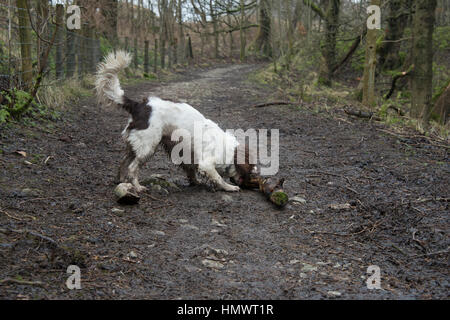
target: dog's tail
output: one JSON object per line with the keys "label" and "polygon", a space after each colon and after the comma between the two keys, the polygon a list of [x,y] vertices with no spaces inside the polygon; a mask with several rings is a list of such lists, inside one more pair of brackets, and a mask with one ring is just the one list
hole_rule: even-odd
{"label": "dog's tail", "polygon": [[110,106],[115,104],[123,106],[126,99],[123,91],[120,85],[118,74],[119,72],[129,66],[132,58],[130,54],[124,51],[117,51],[116,53],[112,52],[107,55],[103,62],[98,65],[96,76],[96,83],[95,81],[97,97],[99,104]]}

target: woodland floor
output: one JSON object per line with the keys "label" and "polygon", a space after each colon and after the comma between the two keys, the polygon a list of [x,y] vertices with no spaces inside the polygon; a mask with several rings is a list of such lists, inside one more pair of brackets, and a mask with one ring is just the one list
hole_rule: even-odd
{"label": "woodland floor", "polygon": [[[154,187],[143,196],[139,205],[120,207],[114,200],[115,177],[124,146],[119,134],[126,123],[127,115],[119,110],[106,111],[97,107],[92,98],[68,107],[63,120],[53,123],[54,128],[41,129],[16,125],[0,131],[0,249],[0,299],[306,299],[339,298],[352,299],[449,299],[449,188],[450,176],[449,149],[433,145],[421,136],[399,137],[385,133],[382,125],[313,111],[309,108],[274,106],[257,109],[250,106],[268,100],[273,89],[253,84],[246,80],[249,73],[257,69],[259,65],[225,65],[214,69],[185,72],[173,81],[135,85],[126,89],[128,96],[141,99],[149,93],[174,100],[186,101],[224,128],[280,128],[280,176],[287,179],[285,189],[291,197],[298,196],[305,199],[306,203],[291,202],[283,211],[275,208],[257,191],[244,191],[234,194],[213,191],[206,186],[190,187],[181,170],[171,164],[161,150],[150,160],[140,175],[142,181],[151,178],[169,193]],[[68,290],[65,284],[68,275],[65,270],[71,263],[81,266],[81,290]],[[366,287],[367,269],[371,264],[381,267],[381,290],[370,290]],[[18,150],[27,151],[27,158],[17,154]]]}

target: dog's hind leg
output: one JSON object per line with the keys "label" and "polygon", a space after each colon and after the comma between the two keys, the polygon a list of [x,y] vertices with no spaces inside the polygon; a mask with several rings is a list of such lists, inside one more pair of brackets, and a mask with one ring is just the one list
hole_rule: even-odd
{"label": "dog's hind leg", "polygon": [[198,185],[200,184],[196,176],[197,166],[193,164],[181,164],[182,169],[183,169],[187,176],[190,185]]}

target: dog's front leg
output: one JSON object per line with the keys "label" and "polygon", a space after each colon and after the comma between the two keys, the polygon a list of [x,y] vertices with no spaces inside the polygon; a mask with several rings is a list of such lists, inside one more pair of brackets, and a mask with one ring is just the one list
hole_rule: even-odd
{"label": "dog's front leg", "polygon": [[217,186],[221,189],[228,192],[237,192],[241,190],[238,186],[234,186],[227,183],[226,183],[216,170],[214,166],[199,166],[199,171],[204,174]]}
{"label": "dog's front leg", "polygon": [[140,184],[138,180],[139,169],[143,162],[137,158],[135,158],[131,163],[128,168],[128,173],[129,177],[131,180],[131,184],[136,188],[138,192],[142,192],[147,190],[147,188],[141,185]]}
{"label": "dog's front leg", "polygon": [[136,159],[136,155],[131,146],[127,144],[126,153],[122,160],[119,168],[118,177],[118,183],[123,183],[130,182],[129,179],[129,167],[134,160]]}

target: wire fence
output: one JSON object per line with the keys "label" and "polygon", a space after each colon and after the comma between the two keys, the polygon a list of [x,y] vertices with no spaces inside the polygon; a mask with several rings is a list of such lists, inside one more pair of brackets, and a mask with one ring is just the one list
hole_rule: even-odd
{"label": "wire fence", "polygon": [[[56,80],[54,82],[74,77],[79,77],[95,71],[95,66],[101,58],[100,37],[86,37],[80,32],[68,30],[65,26],[65,9],[61,7],[61,15],[57,17],[57,6],[49,6],[46,14],[42,16],[36,13],[40,8],[20,8],[12,1],[2,1],[0,7],[0,90],[26,87],[28,79],[33,79],[39,72],[41,65],[45,63],[44,74],[46,80]],[[44,58],[48,46],[51,46],[46,64]],[[53,44],[52,35],[57,32]],[[58,17],[61,23],[54,24]],[[21,21],[21,14],[26,20]]]}
{"label": "wire fence", "polygon": [[[38,75],[42,65],[45,64],[44,73],[45,85],[56,85],[62,83],[65,79],[80,78],[95,72],[98,63],[106,52],[120,45],[115,45],[91,26],[89,21],[82,21],[80,30],[69,30],[66,26],[67,17],[66,8],[60,4],[52,4],[47,0],[48,7],[44,8],[39,8],[39,1],[28,1],[29,7],[20,7],[19,1],[7,0],[0,0],[0,92],[14,88],[23,89],[29,88],[31,83]],[[150,65],[161,61],[157,49],[149,50],[150,43],[146,41],[145,45],[134,43],[133,48],[129,48],[128,44],[123,44],[123,48],[130,49],[134,55],[133,68],[144,66],[145,72],[149,72]],[[51,49],[46,62],[44,58],[49,45]],[[52,44],[52,37],[56,31],[55,39]]]}

